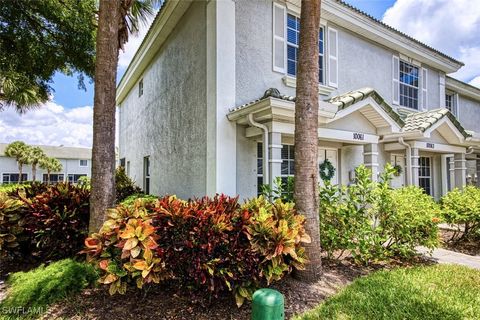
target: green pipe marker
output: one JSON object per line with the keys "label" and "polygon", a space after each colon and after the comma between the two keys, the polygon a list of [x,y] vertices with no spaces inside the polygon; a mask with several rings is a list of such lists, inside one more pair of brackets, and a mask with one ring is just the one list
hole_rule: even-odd
{"label": "green pipe marker", "polygon": [[252,300],[252,311],[251,320],[285,320],[284,305],[284,299],[283,295],[279,292],[272,289],[265,288],[257,290],[253,295]]}

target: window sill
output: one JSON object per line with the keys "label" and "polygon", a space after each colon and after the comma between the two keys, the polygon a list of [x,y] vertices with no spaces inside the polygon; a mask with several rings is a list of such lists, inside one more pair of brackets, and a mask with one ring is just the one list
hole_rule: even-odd
{"label": "window sill", "polygon": [[[319,84],[319,94],[322,95],[327,96],[331,94],[337,88],[335,88],[321,84]],[[283,81],[286,86],[296,88],[296,78],[291,76],[284,76],[283,79]]]}
{"label": "window sill", "polygon": [[396,105],[397,112],[405,114],[415,113],[422,112],[422,110],[419,110],[407,107]]}

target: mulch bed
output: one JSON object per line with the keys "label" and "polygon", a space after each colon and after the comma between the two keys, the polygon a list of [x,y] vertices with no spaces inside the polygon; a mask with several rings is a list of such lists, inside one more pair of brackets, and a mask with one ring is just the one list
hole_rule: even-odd
{"label": "mulch bed", "polygon": [[[250,319],[251,303],[246,303],[238,309],[232,295],[228,294],[208,302],[204,301],[194,301],[191,297],[179,295],[176,289],[163,286],[158,286],[151,289],[145,297],[140,291],[131,291],[125,295],[110,296],[106,290],[102,288],[84,290],[81,294],[53,306],[47,312],[42,319],[70,319],[74,320],[85,319],[176,319],[200,320],[211,319],[225,319],[236,320]],[[359,267],[345,260],[341,263],[324,265],[324,276],[320,281],[308,284],[296,280],[290,276],[271,286],[284,294],[286,303],[285,307],[286,319],[290,319],[293,315],[301,313],[310,309],[317,305],[327,297],[332,295],[358,277],[368,274],[376,269],[371,267]]]}
{"label": "mulch bed", "polygon": [[441,229],[440,232],[440,236],[442,243],[442,247],[453,251],[462,253],[474,256],[480,255],[480,241],[465,240],[455,241],[456,242],[449,241],[454,233],[455,232],[451,230]]}

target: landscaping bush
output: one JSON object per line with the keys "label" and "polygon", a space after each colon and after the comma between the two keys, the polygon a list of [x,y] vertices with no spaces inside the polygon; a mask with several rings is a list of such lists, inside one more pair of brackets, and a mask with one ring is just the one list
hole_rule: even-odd
{"label": "landscaping bush", "polygon": [[249,299],[257,286],[279,279],[294,268],[301,269],[306,261],[301,243],[309,240],[304,230],[304,219],[294,211],[292,204],[284,204],[279,200],[274,203],[267,202],[262,197],[253,200],[241,206],[236,199],[221,195],[213,197],[184,201],[173,196],[161,198],[154,202],[149,199],[137,199],[133,205],[121,205],[109,212],[110,219],[105,222],[100,232],[87,239],[85,252],[101,271],[100,282],[110,286],[110,293],[126,293],[127,284],[135,284],[140,289],[146,284],[172,280],[193,293],[215,296],[224,291],[232,291],[235,295],[238,305],[242,304],[245,298]]}
{"label": "landscaping bush", "polygon": [[121,166],[116,169],[115,175],[116,195],[116,204],[120,203],[128,197],[135,194],[143,194],[142,189],[136,185],[134,181],[129,177],[127,175],[124,168]]}
{"label": "landscaping bush", "polygon": [[0,191],[0,256],[2,259],[11,258],[16,249],[19,245],[19,235],[21,235],[23,231],[21,216],[18,211],[23,204],[18,200],[10,198],[6,193]]}
{"label": "landscaping bush", "polygon": [[457,189],[452,190],[442,197],[441,202],[444,221],[450,224],[457,225],[457,229],[460,230],[462,225],[464,228],[463,232],[455,232],[453,235],[451,240],[461,240],[471,238],[477,238],[480,234],[480,189],[473,186],[468,186],[461,190]]}
{"label": "landscaping bush", "polygon": [[[53,185],[33,184],[27,187],[18,189],[10,193],[10,197],[3,201],[4,207],[1,214],[6,222],[1,226],[9,230],[8,234],[14,234],[16,238],[14,250],[5,250],[1,249],[0,254],[14,254],[17,258],[33,259],[44,262],[75,256],[83,247],[84,240],[88,233],[89,211],[89,190],[71,184],[60,183]],[[13,239],[11,235],[7,239]]]}
{"label": "landscaping bush", "polygon": [[20,272],[12,274],[7,281],[9,288],[7,296],[0,304],[0,310],[4,310],[5,315],[8,319],[10,309],[12,319],[16,319],[20,318],[18,312],[24,312],[23,317],[27,318],[36,316],[45,311],[48,305],[80,291],[89,285],[94,283],[97,278],[97,274],[91,265],[74,261],[70,259],[66,259],[53,263],[46,267],[42,266],[28,272]]}
{"label": "landscaping bush", "polygon": [[371,181],[371,171],[362,166],[357,167],[355,182],[348,186],[334,186],[328,183],[320,189],[320,235],[323,249],[327,252],[330,258],[334,257],[334,253],[340,252],[339,258],[346,251],[351,254],[356,262],[367,263],[386,260],[397,257],[404,258],[411,258],[415,253],[415,246],[422,245],[432,249],[438,245],[438,226],[440,210],[432,198],[424,193],[422,189],[413,186],[394,190],[390,188],[389,183],[394,169],[388,164],[378,183]]}
{"label": "landscaping bush", "polygon": [[154,201],[158,200],[158,197],[153,195],[146,195],[142,193],[138,193],[129,196],[123,200],[120,204],[126,206],[133,206],[137,199],[141,199],[145,201],[156,202]]}

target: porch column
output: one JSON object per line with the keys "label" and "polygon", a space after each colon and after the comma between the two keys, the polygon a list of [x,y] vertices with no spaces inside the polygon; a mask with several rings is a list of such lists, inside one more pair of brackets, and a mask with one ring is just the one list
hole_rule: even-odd
{"label": "porch column", "polygon": [[364,147],[363,157],[364,155],[364,164],[367,169],[371,170],[372,174],[372,181],[377,181],[378,179],[379,166],[378,161],[378,144],[374,143],[370,144],[366,144],[362,147]]}
{"label": "porch column", "polygon": [[413,148],[412,146],[411,151],[411,177],[412,177],[411,181],[412,185],[417,186],[419,186],[419,149],[417,148]]}
{"label": "porch column", "polygon": [[282,146],[281,137],[281,133],[271,132],[269,135],[269,177],[270,181],[269,182],[270,186],[273,186],[273,183],[277,177],[281,176],[281,167],[282,159],[281,154]]}
{"label": "porch column", "polygon": [[461,189],[466,186],[466,160],[465,153],[457,153],[455,154],[454,155],[454,162],[455,178],[454,183],[455,181],[455,187]]}
{"label": "porch column", "polygon": [[476,184],[477,187],[480,187],[480,155],[477,155],[476,164],[476,173],[477,177]]}

